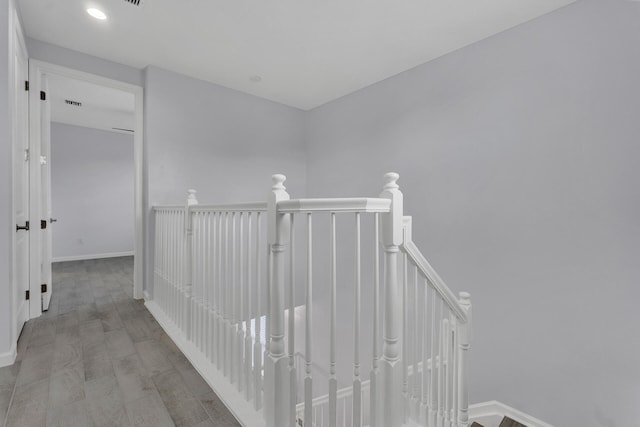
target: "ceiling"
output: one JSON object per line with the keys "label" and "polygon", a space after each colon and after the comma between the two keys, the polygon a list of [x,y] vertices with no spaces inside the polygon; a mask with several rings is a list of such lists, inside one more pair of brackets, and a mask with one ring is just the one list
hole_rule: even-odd
{"label": "ceiling", "polygon": [[[313,108],[465,46],[569,4],[575,0],[346,0],[143,0],[143,6],[135,6],[124,0],[19,0],[27,36],[137,68],[153,65],[306,110]],[[85,13],[88,7],[98,7],[107,14],[108,20],[98,21]]]}
{"label": "ceiling", "polygon": [[[48,91],[51,108],[51,120],[55,122],[125,133],[132,133],[123,129],[134,130],[134,95],[127,92],[53,74],[47,74]],[[66,100],[80,102],[82,106],[67,105]]]}

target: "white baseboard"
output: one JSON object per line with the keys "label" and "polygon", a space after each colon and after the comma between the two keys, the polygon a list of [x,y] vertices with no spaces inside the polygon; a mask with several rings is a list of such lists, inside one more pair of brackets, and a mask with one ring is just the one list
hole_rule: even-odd
{"label": "white baseboard", "polygon": [[84,260],[97,259],[119,257],[130,256],[134,256],[134,251],[127,251],[125,252],[119,252],[98,254],[82,255],[73,256],[53,257],[51,262],[58,262],[73,261]]}
{"label": "white baseboard", "polygon": [[524,413],[516,409],[497,401],[489,401],[471,405],[469,406],[469,417],[471,421],[475,421],[486,427],[498,427],[503,417],[506,416],[528,427],[553,427],[552,425],[544,422],[530,415]]}
{"label": "white baseboard", "polygon": [[194,344],[188,341],[182,331],[166,316],[161,308],[153,301],[146,300],[145,305],[167,334],[192,364],[199,373],[242,426],[249,427],[265,427],[265,422],[261,411],[256,411],[252,403],[247,401],[244,397],[215,366],[197,348]]}
{"label": "white baseboard", "polygon": [[16,343],[13,343],[11,349],[7,352],[4,353],[0,353],[0,368],[6,366],[8,366],[14,364],[17,356],[17,348]]}
{"label": "white baseboard", "polygon": [[151,299],[150,295],[147,290],[144,290],[143,293],[143,297],[146,303],[146,301],[151,301]]}

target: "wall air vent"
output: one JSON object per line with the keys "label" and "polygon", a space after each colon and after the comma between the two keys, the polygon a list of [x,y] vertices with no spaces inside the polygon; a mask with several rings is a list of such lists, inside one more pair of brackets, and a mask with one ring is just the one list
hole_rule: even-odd
{"label": "wall air vent", "polygon": [[144,0],[124,0],[125,2],[135,6],[142,7],[144,4]]}
{"label": "wall air vent", "polygon": [[82,103],[80,102],[66,99],[65,102],[68,105],[79,107],[83,106],[82,105]]}

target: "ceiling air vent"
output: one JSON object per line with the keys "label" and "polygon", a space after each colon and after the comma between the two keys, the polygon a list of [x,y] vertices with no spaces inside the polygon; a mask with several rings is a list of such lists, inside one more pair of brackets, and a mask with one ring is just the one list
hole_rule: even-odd
{"label": "ceiling air vent", "polygon": [[83,106],[82,105],[82,103],[80,102],[66,99],[65,102],[68,105],[79,107]]}
{"label": "ceiling air vent", "polygon": [[125,2],[135,6],[142,7],[144,4],[144,0],[124,0]]}

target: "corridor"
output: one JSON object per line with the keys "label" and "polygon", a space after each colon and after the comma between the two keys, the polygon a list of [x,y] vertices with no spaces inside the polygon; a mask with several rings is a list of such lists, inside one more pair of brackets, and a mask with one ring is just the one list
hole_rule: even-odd
{"label": "corridor", "polygon": [[214,393],[145,308],[143,302],[132,300],[133,257],[103,259],[57,263],[53,265],[54,290],[49,311],[39,318],[27,322],[18,343],[18,355],[15,365],[0,368],[0,424],[7,427],[94,426],[144,426],[223,427],[239,425]]}

